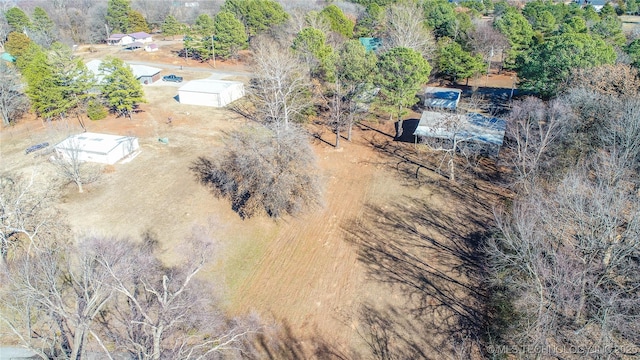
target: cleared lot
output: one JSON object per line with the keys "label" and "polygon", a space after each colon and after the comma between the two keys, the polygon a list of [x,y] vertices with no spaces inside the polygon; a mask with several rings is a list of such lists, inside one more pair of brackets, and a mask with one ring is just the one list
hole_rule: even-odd
{"label": "cleared lot", "polygon": [[[205,277],[225,280],[226,290],[223,297],[229,313],[241,315],[254,310],[267,322],[274,321],[284,327],[280,344],[289,347],[274,358],[334,358],[371,359],[373,347],[382,342],[402,358],[413,358],[434,353],[439,358],[455,355],[463,345],[476,352],[473,341],[462,343],[468,334],[480,334],[482,325],[481,308],[482,290],[477,287],[474,254],[479,235],[490,221],[492,204],[500,201],[500,191],[483,181],[468,181],[454,186],[428,169],[425,154],[415,152],[413,146],[392,142],[393,124],[372,123],[355,131],[353,143],[343,142],[343,149],[337,150],[319,140],[314,145],[321,169],[318,175],[326,184],[325,207],[296,217],[275,221],[265,218],[240,219],[227,202],[215,198],[197,182],[189,170],[190,163],[200,155],[208,155],[224,144],[226,133],[247,123],[228,110],[184,105],[175,102],[175,84],[159,82],[145,88],[148,103],[142,105],[131,121],[123,118],[86,122],[87,131],[138,136],[142,151],[132,162],[106,167],[100,181],[86,187],[84,194],[77,194],[72,186],[65,188],[62,205],[75,232],[135,237],[147,230],[154,231],[162,245],[164,257],[169,263],[193,225],[211,226],[221,244],[220,257],[212,262]],[[50,141],[77,127],[73,122],[43,126],[39,120],[31,120],[1,131],[2,171],[26,171],[37,168],[44,175],[50,173],[44,157],[24,156],[24,148],[39,142]],[[209,77],[205,72],[184,72],[185,78]],[[333,134],[320,128],[316,131],[328,142],[333,141]],[[168,144],[159,143],[158,138],[168,138]]]}

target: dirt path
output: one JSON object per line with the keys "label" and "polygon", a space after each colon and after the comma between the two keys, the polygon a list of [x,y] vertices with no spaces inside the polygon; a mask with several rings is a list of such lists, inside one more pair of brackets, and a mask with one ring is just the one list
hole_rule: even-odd
{"label": "dirt path", "polygon": [[[361,146],[345,143],[343,149],[336,150],[325,144],[317,145],[322,176],[326,181],[325,207],[310,214],[288,220],[275,240],[270,244],[249,278],[237,292],[233,301],[235,310],[241,312],[257,308],[279,320],[285,320],[297,334],[318,334],[331,343],[348,344],[352,342],[348,314],[359,305],[357,291],[363,280],[363,270],[358,262],[356,250],[344,240],[344,223],[360,216],[369,191],[374,167],[363,162],[372,153]],[[357,170],[357,176],[352,175]]]}

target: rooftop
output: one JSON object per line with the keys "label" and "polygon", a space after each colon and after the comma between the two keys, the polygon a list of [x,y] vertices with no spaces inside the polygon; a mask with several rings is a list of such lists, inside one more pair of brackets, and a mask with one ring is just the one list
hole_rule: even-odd
{"label": "rooftop", "polygon": [[124,34],[113,34],[107,39],[110,40],[119,40],[128,35]]}
{"label": "rooftop", "polygon": [[456,110],[462,91],[458,89],[447,88],[437,87],[426,87],[424,94],[424,106],[428,108],[434,108]]}
{"label": "rooftop", "polygon": [[[151,66],[131,64],[127,64],[131,69],[135,77],[138,78],[145,76],[152,76],[160,72],[162,70],[159,68],[151,67]],[[85,64],[89,70],[96,75],[98,82],[102,82],[104,75],[99,68],[102,62],[101,60],[94,59]]]}
{"label": "rooftop", "polygon": [[477,113],[459,114],[451,114],[429,111],[424,111],[417,127],[413,135],[418,136],[445,139],[453,139],[454,137],[492,145],[502,146],[504,136],[506,128],[506,124],[505,120],[493,117],[488,117]]}
{"label": "rooftop", "polygon": [[130,142],[135,138],[127,136],[93,133],[88,132],[70,136],[55,146],[55,148],[65,150],[76,150],[98,154],[107,154],[123,142]]}
{"label": "rooftop", "polygon": [[215,94],[223,92],[230,87],[236,85],[242,85],[242,82],[232,81],[228,81],[209,79],[203,79],[199,80],[193,80],[188,82],[177,90],[182,91],[195,92]]}
{"label": "rooftop", "polygon": [[382,44],[382,40],[379,38],[370,38],[362,37],[364,38],[359,38],[360,43],[364,46],[367,52],[373,51],[374,53]]}
{"label": "rooftop", "polygon": [[146,38],[151,37],[151,35],[145,32],[136,32],[128,35],[132,37],[135,39],[142,39]]}

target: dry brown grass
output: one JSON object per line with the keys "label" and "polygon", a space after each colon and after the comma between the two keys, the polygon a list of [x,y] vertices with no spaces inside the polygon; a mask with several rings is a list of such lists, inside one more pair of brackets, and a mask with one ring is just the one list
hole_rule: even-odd
{"label": "dry brown grass", "polygon": [[[285,352],[289,358],[297,352],[301,358],[331,358],[336,353],[345,358],[372,358],[372,341],[386,341],[373,335],[383,325],[375,322],[385,318],[392,347],[399,356],[419,357],[421,353],[409,352],[412,347],[438,358],[454,355],[461,345],[452,340],[457,332],[464,334],[479,332],[481,313],[476,278],[470,274],[473,268],[473,241],[490,221],[491,205],[499,200],[496,190],[486,182],[471,180],[453,186],[433,171],[409,145],[391,142],[392,124],[374,124],[355,131],[353,143],[342,142],[344,148],[337,150],[319,140],[313,145],[321,166],[318,175],[325,183],[325,208],[276,221],[262,217],[243,220],[232,211],[228,202],[214,197],[198,183],[189,169],[192,161],[224,144],[225,132],[244,125],[246,121],[227,110],[184,105],[173,100],[177,87],[148,85],[145,89],[148,102],[131,120],[111,117],[100,121],[86,121],[88,131],[139,136],[142,151],[134,160],[106,168],[100,181],[87,187],[85,194],[77,194],[73,188],[64,189],[62,208],[75,232],[137,237],[145,230],[155,231],[164,249],[163,258],[170,262],[180,242],[190,233],[192,225],[214,223],[222,246],[221,255],[204,276],[212,279],[222,272],[227,284],[226,305],[231,314],[244,314],[254,309],[265,319],[273,319],[288,326],[281,344],[294,347]],[[0,132],[1,172],[48,168],[45,159],[23,155],[26,146],[54,139],[55,131],[36,120],[28,120]],[[324,130],[324,140],[333,142],[333,134]],[[165,137],[170,141],[165,145],[157,140]],[[418,165],[420,179],[413,178]]]}

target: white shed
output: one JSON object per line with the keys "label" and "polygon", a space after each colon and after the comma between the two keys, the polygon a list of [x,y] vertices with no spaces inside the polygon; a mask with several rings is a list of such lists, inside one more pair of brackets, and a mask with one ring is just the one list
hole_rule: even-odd
{"label": "white shed", "polygon": [[218,107],[223,107],[236,100],[244,96],[244,88],[243,83],[235,81],[228,81],[208,79],[194,80],[187,83],[178,89],[180,103],[185,104]]}
{"label": "white shed", "polygon": [[82,162],[93,162],[107,164],[113,164],[131,154],[139,148],[138,138],[129,136],[125,136],[93,133],[80,133],[82,134],[73,135],[69,137],[55,146],[55,150],[67,159],[71,159],[75,158]]}

